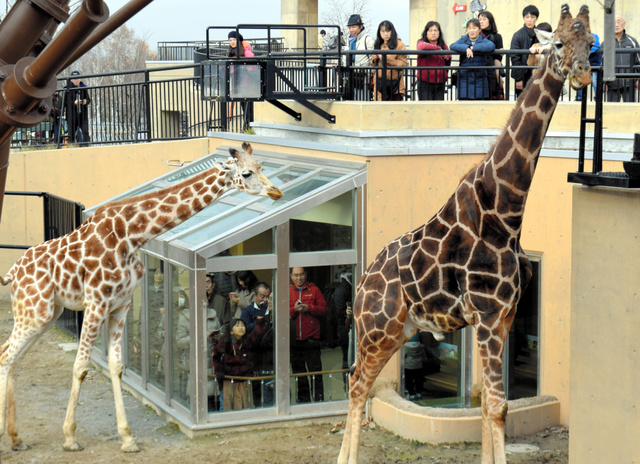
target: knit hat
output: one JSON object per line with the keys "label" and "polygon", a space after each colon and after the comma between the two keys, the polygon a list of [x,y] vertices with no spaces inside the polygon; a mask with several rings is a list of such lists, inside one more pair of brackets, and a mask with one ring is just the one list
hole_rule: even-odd
{"label": "knit hat", "polygon": [[80,75],[80,72],[76,70],[75,70],[71,72],[71,75],[74,76]]}
{"label": "knit hat", "polygon": [[240,34],[238,32],[238,35],[234,29],[233,31],[229,32],[228,37],[229,39],[233,38],[235,39],[239,39],[241,43],[243,40],[243,36]]}
{"label": "knit hat", "polygon": [[361,16],[357,14],[352,14],[354,15],[351,15],[348,21],[347,26],[351,26],[356,25],[362,26],[364,29],[364,25],[362,21]]}

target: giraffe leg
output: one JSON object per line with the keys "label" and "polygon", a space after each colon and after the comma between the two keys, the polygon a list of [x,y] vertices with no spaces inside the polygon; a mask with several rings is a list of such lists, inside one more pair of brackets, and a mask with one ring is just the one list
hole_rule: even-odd
{"label": "giraffe leg", "polygon": [[508,407],[504,390],[504,383],[502,373],[502,356],[506,338],[510,325],[510,320],[505,320],[506,330],[500,334],[488,334],[485,340],[483,336],[488,332],[484,330],[476,332],[480,334],[478,338],[479,352],[482,362],[483,370],[482,416],[482,464],[506,464],[504,429]]}
{"label": "giraffe leg", "polygon": [[109,336],[109,368],[113,389],[118,427],[118,431],[123,441],[121,449],[124,452],[136,452],[140,451],[131,433],[127,419],[122,396],[121,379],[123,367],[122,358],[122,334],[128,310],[130,305],[129,304],[112,312],[109,316],[108,322]]}
{"label": "giraffe leg", "polygon": [[[337,464],[357,464],[360,441],[362,416],[372,385],[380,372],[394,353],[402,346],[407,339],[398,334],[394,333],[386,336],[377,346],[373,346],[367,338],[359,341],[359,354],[350,377],[349,400],[349,407],[343,440]],[[387,350],[381,349],[384,345],[391,347]]]}
{"label": "giraffe leg", "polygon": [[[14,326],[9,339],[0,349],[0,437],[4,435],[5,427],[12,441],[12,449],[16,451],[25,450],[29,448],[18,435],[16,420],[15,389],[15,369],[20,359],[52,325],[62,312],[62,308],[54,307],[53,317],[43,324],[41,320],[32,320],[26,325],[19,318],[14,320]],[[14,302],[14,315],[24,313],[23,305],[18,308]],[[41,301],[38,305],[49,306],[49,302]],[[38,314],[46,314],[46,311],[38,310]]]}
{"label": "giraffe leg", "polygon": [[89,369],[91,353],[100,330],[104,322],[106,312],[106,308],[100,308],[100,312],[94,304],[89,304],[85,311],[77,355],[74,362],[71,393],[63,426],[63,432],[65,436],[65,441],[62,448],[66,451],[79,451],[85,448],[78,444],[76,437],[76,413],[81,387]]}

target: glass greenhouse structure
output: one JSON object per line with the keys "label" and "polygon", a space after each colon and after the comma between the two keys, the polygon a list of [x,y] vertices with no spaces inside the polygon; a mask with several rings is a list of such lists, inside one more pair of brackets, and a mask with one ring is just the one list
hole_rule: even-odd
{"label": "glass greenhouse structure", "polygon": [[[347,352],[335,342],[335,328],[330,318],[322,325],[321,348],[322,371],[293,374],[291,366],[289,300],[290,268],[304,266],[309,280],[322,289],[347,273],[356,281],[362,270],[363,225],[366,172],[365,163],[331,161],[259,151],[253,155],[261,163],[265,176],[283,191],[284,197],[277,201],[232,190],[195,216],[146,244],[140,252],[146,269],[145,278],[136,291],[126,324],[123,381],[130,389],[187,430],[195,431],[216,427],[343,414],[347,410],[345,356],[353,357],[353,339]],[[250,378],[237,378],[230,381],[248,384],[246,390],[234,390],[235,394],[247,395],[244,408],[234,410],[223,397],[212,363],[212,335],[209,331],[205,282],[208,277],[221,281],[247,269],[272,288],[273,307],[271,343],[263,343],[267,333],[253,351],[267,369],[256,369]],[[228,156],[227,147],[219,147],[216,152],[109,200],[119,200],[167,187],[211,167],[215,161],[224,161]],[[324,394],[312,396],[310,401],[300,402],[297,393],[300,382],[309,382],[313,391],[319,376],[323,382]],[[102,333],[92,357],[98,365],[108,368],[106,332]],[[100,205],[87,210],[89,216]]]}

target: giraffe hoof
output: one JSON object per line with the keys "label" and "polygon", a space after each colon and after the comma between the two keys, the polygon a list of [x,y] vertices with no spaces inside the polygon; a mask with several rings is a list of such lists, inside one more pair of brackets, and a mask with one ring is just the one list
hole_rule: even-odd
{"label": "giraffe hoof", "polygon": [[122,451],[126,453],[133,453],[138,452],[141,450],[140,449],[135,442],[136,441],[131,441],[130,443],[126,443],[122,445],[121,450]]}
{"label": "giraffe hoof", "polygon": [[75,442],[70,445],[63,445],[63,449],[66,451],[80,451],[84,450],[84,447],[83,447],[76,442]]}
{"label": "giraffe hoof", "polygon": [[24,451],[29,449],[30,447],[21,440],[19,440],[19,441],[13,444],[12,445],[12,450],[15,451]]}

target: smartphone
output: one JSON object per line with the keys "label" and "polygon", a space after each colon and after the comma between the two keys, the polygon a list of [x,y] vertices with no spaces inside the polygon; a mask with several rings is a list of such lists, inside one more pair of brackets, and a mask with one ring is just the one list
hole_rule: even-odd
{"label": "smartphone", "polygon": [[236,297],[236,293],[234,292],[230,292],[229,295],[230,298],[234,298]]}
{"label": "smartphone", "polygon": [[297,304],[302,304],[302,302],[299,298],[296,303]]}

